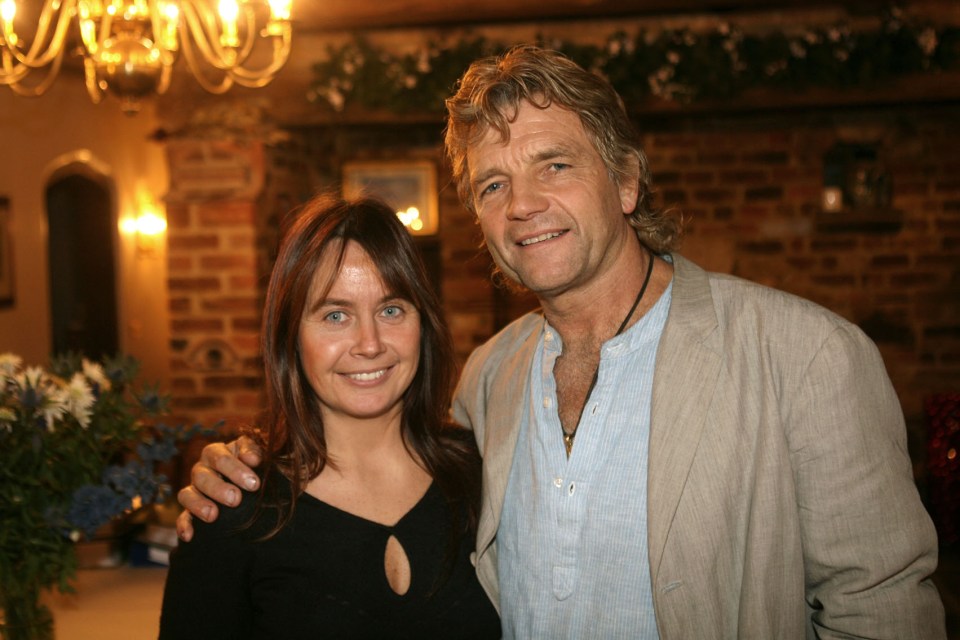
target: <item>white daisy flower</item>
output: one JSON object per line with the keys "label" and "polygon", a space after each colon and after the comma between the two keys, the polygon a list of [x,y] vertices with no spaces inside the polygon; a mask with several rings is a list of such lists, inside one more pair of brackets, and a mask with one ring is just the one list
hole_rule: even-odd
{"label": "white daisy flower", "polygon": [[64,403],[67,411],[85,428],[89,426],[92,413],[92,408],[95,402],[95,398],[92,391],[83,374],[77,373],[71,379],[69,383],[63,390]]}
{"label": "white daisy flower", "polygon": [[12,376],[22,367],[22,358],[12,353],[7,352],[7,353],[0,354],[0,374],[7,376]]}
{"label": "white daisy flower", "polygon": [[83,376],[99,386],[101,391],[109,391],[111,388],[111,384],[102,367],[100,364],[88,361],[87,359],[82,359],[82,366]]}

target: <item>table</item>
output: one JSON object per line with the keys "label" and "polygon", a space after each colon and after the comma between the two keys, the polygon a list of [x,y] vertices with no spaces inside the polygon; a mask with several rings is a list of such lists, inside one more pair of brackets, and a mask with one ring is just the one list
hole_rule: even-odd
{"label": "table", "polygon": [[77,594],[61,594],[55,591],[44,595],[43,601],[50,607],[54,618],[56,640],[156,640],[159,630],[159,618],[167,569],[161,566],[138,567],[122,566],[115,568],[78,570],[74,584]]}

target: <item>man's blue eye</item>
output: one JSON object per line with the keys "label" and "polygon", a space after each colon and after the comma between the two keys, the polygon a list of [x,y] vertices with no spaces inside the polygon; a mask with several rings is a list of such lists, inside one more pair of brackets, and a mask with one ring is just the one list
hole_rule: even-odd
{"label": "man's blue eye", "polygon": [[501,183],[496,182],[492,183],[482,190],[481,195],[485,195],[494,192],[498,190],[502,187]]}

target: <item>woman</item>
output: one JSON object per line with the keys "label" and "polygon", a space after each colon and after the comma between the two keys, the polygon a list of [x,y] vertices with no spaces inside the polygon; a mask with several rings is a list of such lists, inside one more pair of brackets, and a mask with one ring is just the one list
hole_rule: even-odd
{"label": "woman", "polygon": [[262,488],[208,526],[198,521],[194,538],[174,551],[164,593],[160,638],[496,638],[500,633],[498,616],[478,584],[469,556],[473,544],[479,497],[479,460],[472,437],[446,420],[456,373],[449,335],[425,272],[407,233],[390,208],[372,199],[349,202],[322,197],[307,203],[284,235],[267,293],[262,342],[268,407],[264,430],[253,434],[265,453]]}

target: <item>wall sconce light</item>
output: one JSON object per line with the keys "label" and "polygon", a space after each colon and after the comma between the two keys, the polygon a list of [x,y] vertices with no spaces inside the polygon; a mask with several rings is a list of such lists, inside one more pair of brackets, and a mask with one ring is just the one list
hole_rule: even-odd
{"label": "wall sconce light", "polygon": [[157,206],[147,199],[142,199],[137,215],[124,218],[121,222],[121,232],[134,237],[138,255],[154,255],[159,245],[160,239],[167,228],[167,222]]}

